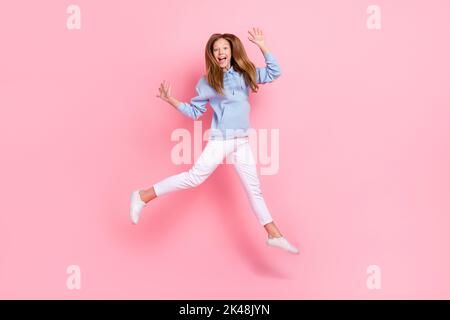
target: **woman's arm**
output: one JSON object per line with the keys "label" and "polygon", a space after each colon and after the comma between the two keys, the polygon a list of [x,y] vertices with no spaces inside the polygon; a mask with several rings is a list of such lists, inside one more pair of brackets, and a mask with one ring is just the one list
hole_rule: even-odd
{"label": "woman's arm", "polygon": [[257,67],[256,70],[256,80],[258,84],[262,84],[271,82],[278,78],[281,74],[281,69],[273,54],[267,51],[264,54],[266,65],[266,67]]}
{"label": "woman's arm", "polygon": [[266,67],[262,68],[258,67],[256,69],[256,79],[258,84],[261,84],[271,82],[277,78],[281,75],[281,69],[278,63],[275,58],[266,45],[264,36],[262,32],[259,28],[253,28],[253,32],[251,31],[247,31],[250,33],[249,40],[257,45],[260,49],[264,56],[266,64]]}
{"label": "woman's arm", "polygon": [[157,97],[159,97],[163,100],[167,102],[182,113],[187,116],[195,120],[199,118],[206,110],[206,104],[208,103],[209,99],[203,96],[200,91],[201,83],[201,78],[196,86],[197,96],[191,99],[190,103],[185,102],[181,102],[177,99],[171,96],[171,85],[164,81],[159,89],[160,93]]}
{"label": "woman's arm", "polygon": [[258,28],[253,28],[253,32],[249,30],[249,40],[254,43],[259,47],[263,54],[264,55],[269,52],[269,50],[266,45],[264,36],[262,30]]}
{"label": "woman's arm", "polygon": [[263,54],[264,55],[269,52],[270,52],[266,45],[263,45],[259,47],[260,49]]}
{"label": "woman's arm", "polygon": [[159,89],[160,94],[155,96],[158,97],[167,102],[175,108],[180,104],[180,101],[179,101],[175,98],[171,96],[171,85],[167,82],[164,80],[161,84],[161,85]]}
{"label": "woman's arm", "polygon": [[171,96],[172,97],[169,97],[167,102],[173,106],[173,107],[177,109],[181,102],[175,98]]}

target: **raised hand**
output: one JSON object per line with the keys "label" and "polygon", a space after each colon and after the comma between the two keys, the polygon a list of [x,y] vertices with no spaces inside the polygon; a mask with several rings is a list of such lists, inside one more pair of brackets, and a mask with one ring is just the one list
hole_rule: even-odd
{"label": "raised hand", "polygon": [[258,28],[253,28],[253,32],[250,30],[248,31],[250,35],[249,35],[248,39],[252,42],[256,44],[260,48],[265,46],[265,39],[262,30]]}
{"label": "raised hand", "polygon": [[164,80],[159,88],[159,95],[156,96],[167,102],[169,102],[169,100],[171,96],[171,85],[167,82]]}

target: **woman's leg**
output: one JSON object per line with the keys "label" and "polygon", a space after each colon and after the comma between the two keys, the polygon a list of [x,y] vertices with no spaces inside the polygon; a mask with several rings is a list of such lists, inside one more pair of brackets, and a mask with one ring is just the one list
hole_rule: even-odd
{"label": "woman's leg", "polygon": [[136,190],[131,193],[130,217],[133,224],[137,224],[143,209],[150,200],[160,196],[175,191],[195,187],[204,182],[217,167],[228,153],[233,151],[233,144],[226,140],[212,140],[207,143],[205,148],[191,169],[168,177],[157,183],[147,190]]}
{"label": "woman's leg", "polygon": [[256,164],[248,138],[240,138],[236,140],[236,149],[232,155],[232,160],[235,168],[244,186],[254,212],[260,224],[263,225],[269,237],[282,237],[281,233],[273,221],[272,217],[267,207],[261,191],[259,177],[258,179]]}
{"label": "woman's leg", "polygon": [[283,236],[273,221],[272,222],[265,224],[264,227],[267,233],[270,238],[278,237],[282,237]]}
{"label": "woman's leg", "polygon": [[142,200],[146,203],[147,203],[157,197],[153,186],[147,189],[143,190],[142,190],[139,192]]}
{"label": "woman's leg", "polygon": [[191,169],[168,177],[158,182],[148,189],[140,191],[141,199],[146,203],[155,198],[174,191],[195,187],[204,182],[212,173],[223,160],[228,153],[232,151],[232,144],[225,140],[210,140],[207,144],[199,157]]}
{"label": "woman's leg", "polygon": [[252,205],[254,211],[259,221],[264,227],[268,235],[267,244],[271,246],[280,248],[294,254],[298,254],[299,250],[290,243],[280,232],[276,226],[266,205],[262,194],[256,168],[256,164],[248,139],[238,139],[236,150],[232,155],[232,159],[236,170],[240,177]]}

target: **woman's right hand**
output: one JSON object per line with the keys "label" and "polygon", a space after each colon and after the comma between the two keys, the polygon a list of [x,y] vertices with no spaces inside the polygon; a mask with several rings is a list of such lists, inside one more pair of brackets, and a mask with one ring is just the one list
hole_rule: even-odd
{"label": "woman's right hand", "polygon": [[155,96],[158,97],[165,101],[170,103],[169,98],[170,100],[171,94],[171,85],[167,82],[164,80],[159,88],[159,95]]}

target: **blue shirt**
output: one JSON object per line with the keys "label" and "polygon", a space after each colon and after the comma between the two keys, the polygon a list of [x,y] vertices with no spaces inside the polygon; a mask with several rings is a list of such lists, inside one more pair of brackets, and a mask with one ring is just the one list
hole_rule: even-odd
{"label": "blue shirt", "polygon": [[[248,136],[248,131],[250,127],[249,115],[250,109],[249,98],[250,87],[246,84],[242,74],[234,70],[233,65],[228,70],[224,72],[224,96],[221,96],[208,84],[206,76],[202,76],[196,84],[196,88],[197,96],[191,99],[190,103],[186,102],[182,102],[176,107],[180,112],[196,121],[206,110],[206,106],[208,101],[214,110],[209,135],[209,140],[218,139],[230,139],[243,136]],[[266,52],[264,55],[266,67],[256,67],[256,80],[258,84],[270,83],[281,75],[281,70],[277,62],[272,53]]]}

